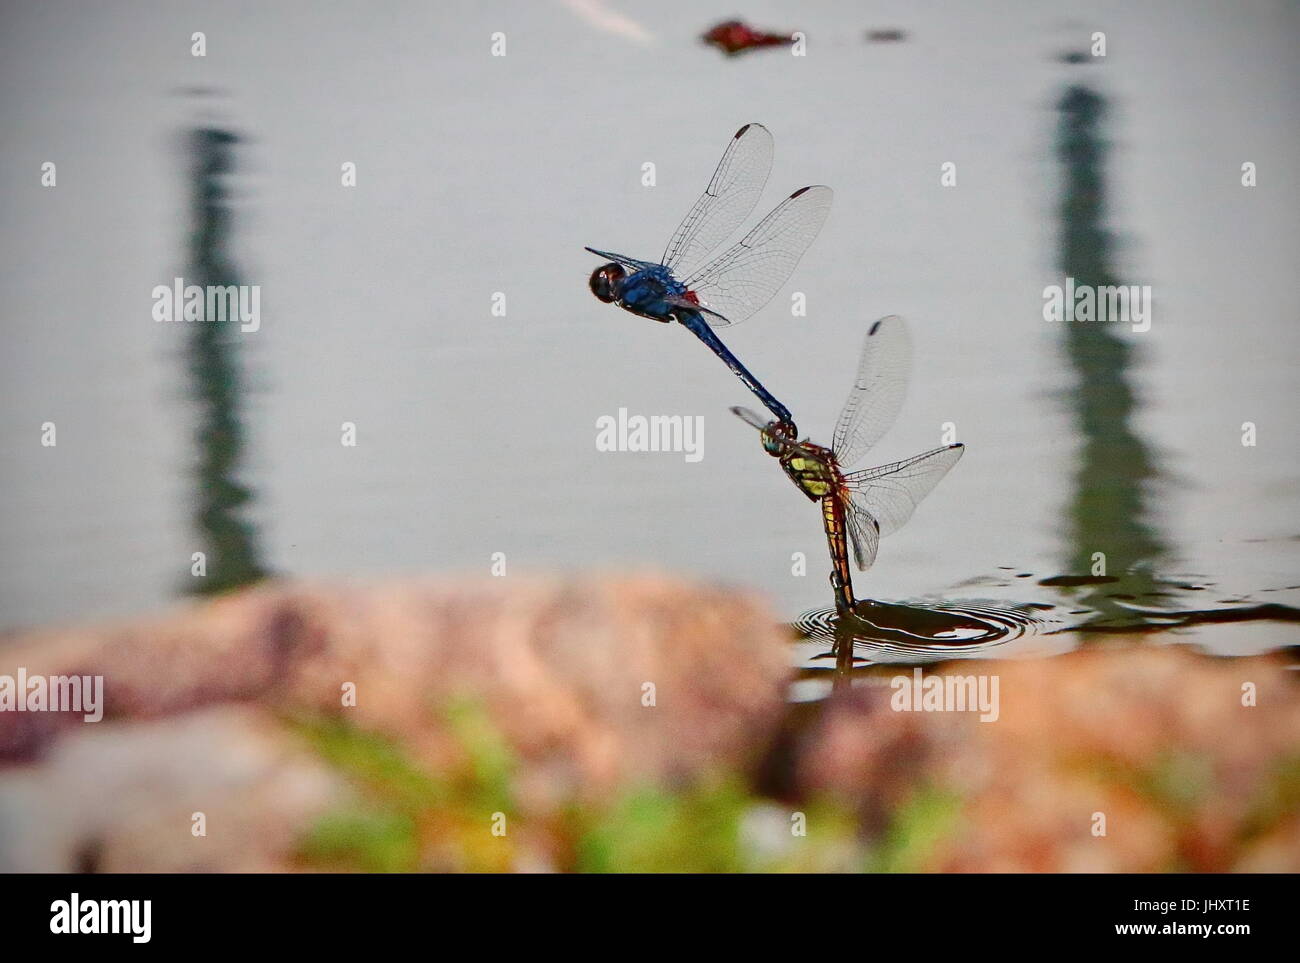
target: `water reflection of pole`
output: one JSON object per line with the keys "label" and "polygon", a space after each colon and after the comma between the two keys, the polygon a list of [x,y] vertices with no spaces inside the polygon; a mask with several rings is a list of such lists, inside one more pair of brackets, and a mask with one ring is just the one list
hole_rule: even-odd
{"label": "water reflection of pole", "polygon": [[[187,579],[186,590],[194,594],[211,594],[248,584],[266,576],[255,530],[240,512],[252,498],[252,491],[237,479],[245,440],[240,414],[241,389],[237,350],[240,335],[238,321],[219,322],[206,317],[189,325],[189,341],[186,354],[191,393],[198,410],[194,522],[206,560],[206,577]],[[186,285],[240,285],[238,273],[227,252],[231,214],[223,179],[234,167],[235,134],[218,128],[197,128],[186,137],[191,162],[192,228],[186,273]]]}
{"label": "water reflection of pole", "polygon": [[[1153,456],[1130,422],[1139,404],[1129,380],[1133,346],[1113,332],[1114,321],[1062,321],[1065,352],[1076,377],[1068,398],[1083,445],[1070,513],[1070,555],[1066,571],[1082,575],[1094,574],[1095,553],[1104,553],[1105,574],[1120,579],[1083,600],[1105,616],[1127,616],[1109,593],[1116,592],[1136,596],[1153,591],[1157,584],[1151,568],[1166,549],[1150,521],[1144,488],[1159,475]],[[1061,201],[1059,265],[1065,277],[1073,277],[1077,285],[1117,285],[1110,263],[1111,237],[1102,225],[1105,212],[1104,160],[1107,147],[1100,134],[1107,107],[1104,97],[1084,86],[1071,86],[1058,102],[1059,122],[1056,153],[1062,165],[1063,192]]]}

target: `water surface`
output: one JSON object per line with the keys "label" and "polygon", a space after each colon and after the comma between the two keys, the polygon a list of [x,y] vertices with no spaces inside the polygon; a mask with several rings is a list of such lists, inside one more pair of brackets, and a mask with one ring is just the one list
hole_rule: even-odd
{"label": "water surface", "polygon": [[[225,538],[235,582],[264,570],[301,576],[487,570],[500,551],[511,573],[646,565],[763,589],[787,618],[830,602],[819,519],[726,408],[751,402],[741,385],[685,331],[626,316],[589,296],[587,243],[655,258],[739,124],[760,120],[775,133],[778,155],[762,210],[804,183],[835,187],[832,216],[784,293],[725,339],[816,439],[828,439],[867,324],[886,313],[904,314],[914,333],[916,368],[902,417],[870,458],[881,464],[940,444],[949,421],[968,452],[857,584],[862,596],[1048,604],[1080,623],[1136,605],[1180,610],[1298,604],[1295,360],[1300,335],[1290,288],[1300,247],[1294,8],[1263,2],[1225,6],[1007,3],[931,10],[881,3],[847,18],[839,4],[798,13],[810,55],[771,50],[729,59],[695,41],[698,31],[735,13],[727,4],[616,5],[645,35],[604,32],[560,4],[463,3],[206,8],[142,3],[134,13],[54,2],[5,13],[0,52],[4,113],[4,356],[0,396],[0,624],[5,628],[150,610],[189,587],[191,556]],[[220,270],[262,287],[262,330],[205,335],[150,319],[152,287],[203,265],[196,259],[193,138],[206,129],[229,137]],[[1152,330],[1067,331],[1042,319],[1042,289],[1073,267],[1154,287]],[[596,419],[619,411],[705,417],[705,458],[596,451]],[[1294,624],[1269,620],[1180,628],[1169,636],[1239,654],[1295,641]],[[1104,103],[1086,126],[1101,173],[1061,152],[1067,125]],[[1099,540],[1121,585],[1039,584],[1058,576],[1083,576]],[[1084,193],[1101,176],[1100,206],[1074,214],[1073,241],[1063,241],[1063,199]],[[1098,28],[1108,32],[1107,60],[1064,63]],[[757,25],[787,26],[789,6],[754,3],[745,12]],[[870,27],[905,29],[902,43],[864,44]],[[58,162],[58,187],[39,186],[42,161]],[[207,30],[208,56],[190,57],[193,30]],[[1258,164],[1259,187],[1240,186],[1242,162]],[[957,187],[940,187],[940,164],[957,163]],[[790,316],[790,292],[807,294],[807,317]],[[45,421],[59,425],[56,449],[38,444]],[[357,163],[357,187],[340,186],[340,164]],[[496,30],[507,32],[507,57],[488,56]],[[341,423],[357,425],[357,447],[340,445]],[[1242,423],[1257,425],[1258,444],[1242,447]],[[641,186],[643,163],[656,164],[657,186]]]}

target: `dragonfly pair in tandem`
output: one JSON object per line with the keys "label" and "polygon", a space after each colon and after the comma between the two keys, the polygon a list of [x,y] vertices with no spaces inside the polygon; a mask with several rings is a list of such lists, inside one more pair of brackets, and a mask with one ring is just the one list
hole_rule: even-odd
{"label": "dragonfly pair in tandem", "polygon": [[694,270],[689,270],[736,230],[755,207],[770,172],[773,153],[772,135],[759,124],[748,124],[735,134],[707,187],[673,235],[660,262],[650,262],[588,247],[589,251],[609,261],[591,274],[590,287],[597,298],[654,321],[681,323],[713,350],[773,414],[770,421],[743,407],[731,409],[761,432],[763,445],[802,492],[821,505],[833,565],[832,580],[839,612],[851,612],[854,604],[847,541],[851,540],[856,564],[864,570],[874,562],[880,537],[904,525],[916,506],[961,455],[962,445],[951,445],[896,463],[845,475],[843,468],[854,464],[888,430],[901,408],[910,361],[910,346],[904,322],[895,316],[874,323],[865,340],[855,384],[838,422],[830,449],[799,438],[792,414],[731,353],[712,329],[743,321],[769,302],[784,284],[826,220],[833,192],[825,186],[804,187],[791,194],[736,244]]}

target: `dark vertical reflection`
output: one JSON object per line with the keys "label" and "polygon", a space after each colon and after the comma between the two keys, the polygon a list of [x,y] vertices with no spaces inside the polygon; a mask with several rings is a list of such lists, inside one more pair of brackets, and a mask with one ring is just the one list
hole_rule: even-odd
{"label": "dark vertical reflection", "polygon": [[[206,319],[188,324],[187,363],[192,394],[199,414],[195,438],[197,453],[194,522],[206,560],[206,577],[186,579],[186,590],[193,594],[213,594],[254,582],[266,575],[255,529],[241,514],[253,493],[237,478],[246,438],[240,416],[241,386],[237,352],[240,337],[238,321]],[[240,138],[231,132],[213,128],[197,128],[187,136],[187,146],[192,165],[191,234],[185,277],[186,285],[240,285],[241,279],[227,252],[232,217],[223,180],[235,167],[234,148]]]}
{"label": "dark vertical reflection", "polygon": [[[1128,377],[1134,348],[1114,331],[1114,322],[1062,321],[1066,353],[1075,375],[1075,385],[1067,395],[1083,445],[1070,513],[1070,555],[1066,570],[1077,575],[1092,575],[1094,552],[1106,554],[1105,573],[1119,581],[1087,588],[1083,601],[1107,617],[1125,617],[1112,595],[1125,594],[1139,597],[1157,590],[1153,567],[1166,548],[1149,520],[1145,486],[1158,474],[1152,455],[1131,424],[1138,403]],[[1079,285],[1119,285],[1110,265],[1110,238],[1103,226],[1105,202],[1104,162],[1107,148],[1100,133],[1108,109],[1105,99],[1085,86],[1071,86],[1060,99],[1057,150],[1063,173],[1059,264],[1064,276],[1073,276]]]}
{"label": "dark vertical reflection", "polygon": [[852,617],[844,618],[845,613],[837,608],[837,612],[841,617],[835,624],[833,652],[836,660],[831,692],[838,692],[851,688],[852,682],[851,674],[854,664],[855,647],[857,639],[855,633],[856,622]]}

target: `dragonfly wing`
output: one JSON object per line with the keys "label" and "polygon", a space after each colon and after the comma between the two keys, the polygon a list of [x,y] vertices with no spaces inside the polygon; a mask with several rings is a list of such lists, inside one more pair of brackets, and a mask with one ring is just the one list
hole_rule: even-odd
{"label": "dragonfly wing", "polygon": [[771,423],[769,419],[765,419],[749,409],[741,406],[733,406],[730,410],[736,415],[748,424],[760,431],[766,430],[770,427]]}
{"label": "dragonfly wing", "polygon": [[685,282],[707,308],[725,317],[725,322],[709,316],[709,324],[737,323],[749,317],[766,304],[787,281],[805,251],[819,232],[829,213],[833,192],[825,185],[801,188],[780,204],[738,243],[694,273]]}
{"label": "dragonfly wing", "polygon": [[770,172],[774,151],[773,137],[765,127],[757,123],[744,126],[736,133],[727,148],[708,186],[674,233],[667,246],[662,263],[681,276],[676,269],[693,267],[739,228],[755,207]]}
{"label": "dragonfly wing", "polygon": [[637,271],[660,266],[659,265],[626,256],[589,247],[585,247],[584,249],[608,261],[620,263]]}
{"label": "dragonfly wing", "polygon": [[[750,409],[734,405],[730,410],[748,424],[761,432],[772,432],[772,438],[777,441],[785,452],[803,455],[804,457],[820,461],[824,458],[822,454],[807,447],[796,438],[780,432],[779,427],[782,423],[759,415]],[[793,424],[787,421],[788,431],[792,433],[797,430]]]}
{"label": "dragonfly wing", "polygon": [[895,421],[903,403],[911,361],[911,346],[906,324],[901,317],[890,316],[874,322],[864,339],[855,382],[842,409],[834,433],[832,447],[842,467],[849,467],[856,463],[885,433]]}
{"label": "dragonfly wing", "polygon": [[[855,527],[866,528],[864,517],[878,530],[875,539],[898,530],[910,519],[917,506],[962,455],[965,446],[958,444],[937,449],[891,464],[848,474],[844,480],[848,504],[846,514],[850,521],[851,535]],[[855,551],[860,569],[865,556],[868,566],[874,557],[874,547],[869,555],[864,556],[855,533]],[[861,534],[869,543],[870,531]]]}
{"label": "dragonfly wing", "polygon": [[880,534],[878,523],[865,507],[854,503],[851,498],[845,498],[845,517],[856,564],[859,570],[864,571],[868,570],[874,562],[878,549]]}

